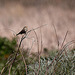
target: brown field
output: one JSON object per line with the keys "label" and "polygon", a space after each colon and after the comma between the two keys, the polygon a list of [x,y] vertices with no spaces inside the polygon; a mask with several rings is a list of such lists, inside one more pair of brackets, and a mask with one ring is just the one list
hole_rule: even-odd
{"label": "brown field", "polygon": [[[51,0],[53,1],[49,0],[24,0],[26,1],[22,0],[0,0],[0,36],[5,37],[11,38],[14,37],[13,32],[14,30],[16,34],[17,32],[18,34],[18,30],[19,31],[26,25],[27,25],[29,30],[33,28],[35,28],[41,25],[47,24],[48,25],[41,28],[42,38],[43,48],[54,49],[54,48],[57,49],[57,42],[55,32],[53,26],[54,23],[56,29],[60,45],[61,45],[62,42],[67,31],[68,31],[68,35],[67,35],[65,43],[67,42],[75,39],[75,32],[74,34],[75,30],[75,0]],[[23,41],[23,44],[24,48],[30,48],[32,43],[32,40],[34,39],[27,39]],[[32,52],[37,51],[37,46],[36,42],[33,45],[33,47]],[[36,40],[34,32],[31,32],[29,36],[27,37],[33,38]],[[39,39],[39,44],[40,42],[40,29],[37,29],[36,31]],[[22,35],[18,36],[21,37],[21,36]]]}

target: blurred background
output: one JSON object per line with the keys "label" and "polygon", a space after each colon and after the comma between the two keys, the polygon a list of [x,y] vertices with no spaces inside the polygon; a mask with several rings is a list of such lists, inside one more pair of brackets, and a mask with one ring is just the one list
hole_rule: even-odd
{"label": "blurred background", "polygon": [[[27,65],[27,75],[35,75],[37,74],[33,72],[39,72],[39,75],[44,75],[45,73],[45,71],[48,67],[48,65],[50,65],[49,70],[49,75],[74,75],[74,70],[75,48],[75,44],[69,46],[64,49],[59,49],[61,51],[58,51],[58,41],[59,41],[59,45],[61,46],[66,35],[66,38],[64,44],[72,40],[75,40],[75,0],[0,0],[0,75],[26,75],[25,71],[25,67],[26,65],[24,65],[23,58],[22,56],[23,55],[25,59]],[[39,46],[39,50],[43,51],[42,54],[37,53],[38,51],[37,39],[35,34],[34,31],[30,32],[30,33],[27,38],[23,40],[20,50],[22,51],[18,52],[17,51],[18,47],[18,45],[22,36],[22,35],[15,36],[24,26],[28,26],[28,30],[34,29],[42,25],[46,25],[36,30],[35,31],[38,37]],[[18,53],[18,54],[16,57],[16,52]],[[16,60],[14,62],[15,56],[16,58]],[[52,65],[49,64],[53,63],[53,65]],[[13,64],[12,63],[13,60],[14,61]],[[30,54],[29,52],[30,49]],[[68,34],[67,32],[68,30]],[[42,46],[41,44],[42,42]],[[21,52],[22,54],[21,56]],[[60,55],[57,55],[58,54]],[[31,74],[32,73],[34,74]]]}
{"label": "blurred background", "polygon": [[[66,33],[68,30],[68,35],[67,35],[65,43],[67,42],[75,39],[75,32],[74,34],[75,30],[75,0],[0,0],[0,37],[7,37],[9,39],[13,39],[11,38],[16,37],[15,35],[14,37],[14,32],[17,33],[25,26],[28,26],[28,30],[30,30],[39,26],[47,24],[45,25],[47,26],[42,27],[41,30],[42,35],[42,40],[43,48],[48,48],[49,50],[56,49],[58,48],[57,43],[56,35],[54,30],[53,25],[53,23],[56,29],[57,34],[60,46],[61,44],[62,43]],[[27,39],[23,41],[23,47],[27,49],[27,48],[31,48],[31,45],[33,41],[34,38],[35,42],[36,40],[34,32],[31,32],[28,37],[32,39]],[[36,52],[37,50],[37,46],[36,42],[33,45],[31,52],[32,50],[32,52]],[[38,30],[35,30],[38,36],[39,40],[40,41],[41,40],[41,38],[40,29],[36,29]],[[21,37],[21,35],[18,36]],[[39,44],[40,44],[40,42],[39,41]]]}

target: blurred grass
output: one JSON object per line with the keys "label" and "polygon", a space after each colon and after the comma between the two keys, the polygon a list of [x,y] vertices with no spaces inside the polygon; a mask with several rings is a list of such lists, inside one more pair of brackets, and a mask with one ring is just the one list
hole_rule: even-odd
{"label": "blurred grass", "polygon": [[0,59],[3,57],[8,58],[9,55],[13,53],[13,50],[15,50],[17,45],[16,39],[14,37],[12,40],[8,40],[10,39],[0,37]]}
{"label": "blurred grass", "polygon": [[26,7],[37,6],[44,5],[42,6],[52,5],[61,7],[71,9],[75,9],[75,0],[0,0],[0,5],[4,5],[10,3],[8,4],[13,3],[19,3]]}
{"label": "blurred grass", "polygon": [[[73,50],[67,50],[67,55],[64,53],[66,52],[64,52],[56,58],[51,66],[49,67],[47,75],[74,75],[75,71],[74,73],[75,69],[74,71],[75,63],[74,64],[75,59],[75,49],[71,49]],[[5,68],[2,74],[3,75],[8,75],[9,71],[9,66],[11,62],[11,60],[6,66],[5,65],[7,61],[8,62],[11,58],[12,59],[14,58],[17,45],[16,39],[14,37],[12,40],[8,40],[10,39],[0,37],[0,73],[2,69],[4,66],[5,66]],[[33,53],[29,54],[28,50],[26,50],[22,52],[26,62],[27,68],[27,75],[36,75],[37,71],[38,73],[39,64],[38,53]],[[39,75],[45,75],[45,74],[47,67],[48,66],[49,66],[55,57],[58,53],[60,51],[56,50],[52,50],[52,52],[50,49],[50,51],[46,48],[44,48],[43,52],[44,56],[41,55],[40,60],[40,64]],[[13,64],[10,74],[11,75],[26,75],[25,69],[25,65],[21,56],[19,52],[18,55],[14,63]]]}
{"label": "blurred grass", "polygon": [[16,50],[17,43],[15,38],[14,38],[11,40],[10,40],[5,37],[4,38],[0,37],[0,72],[2,68],[6,62],[6,61],[11,54],[15,52],[14,51]]}

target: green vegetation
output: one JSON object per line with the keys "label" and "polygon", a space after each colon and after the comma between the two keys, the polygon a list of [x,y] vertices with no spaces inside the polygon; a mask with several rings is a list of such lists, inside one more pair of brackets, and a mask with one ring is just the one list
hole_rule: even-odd
{"label": "green vegetation", "polygon": [[8,40],[10,39],[0,37],[0,73],[2,68],[3,67],[6,62],[6,61],[11,54],[16,50],[17,43],[15,38],[11,39],[13,40]]}
{"label": "green vegetation", "polygon": [[11,39],[13,40],[9,40],[6,38],[1,38],[0,36],[0,60],[1,58],[4,59],[2,57],[6,56],[4,57],[7,58],[7,56],[13,53],[13,50],[17,49],[16,48],[17,43],[15,38]]}
{"label": "green vegetation", "polygon": [[[44,74],[49,75],[74,75],[75,71],[74,69],[75,65],[75,49],[71,50],[67,50],[65,47],[65,50],[63,49],[59,51],[52,50],[52,51],[47,50],[47,48],[44,48],[43,53],[43,54],[42,56],[41,54],[39,59],[39,55],[38,53],[33,53],[29,54],[28,50],[23,51],[23,49],[21,49],[22,55],[19,51],[16,58],[13,64],[11,65],[13,66],[10,65],[14,59],[16,52],[17,43],[15,38],[11,39],[13,40],[9,40],[6,38],[0,38],[0,69],[1,75],[9,75],[7,74],[14,75],[26,75],[26,67],[27,65],[27,75],[46,75]],[[6,63],[7,60],[7,65]],[[24,56],[24,60],[23,58]],[[24,61],[25,59],[25,63]],[[48,56],[45,56],[46,55]],[[26,62],[26,65],[25,64]]]}

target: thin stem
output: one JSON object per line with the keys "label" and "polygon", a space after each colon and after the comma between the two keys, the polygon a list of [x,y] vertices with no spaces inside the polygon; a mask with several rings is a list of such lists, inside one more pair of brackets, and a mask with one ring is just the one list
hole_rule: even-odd
{"label": "thin stem", "polygon": [[68,30],[66,33],[63,41],[61,47],[62,48],[66,39],[68,32]]}
{"label": "thin stem", "polygon": [[52,24],[55,32],[57,42],[58,48],[59,51],[59,41],[56,29],[54,25],[54,23]]}
{"label": "thin stem", "polygon": [[38,52],[39,62],[39,66],[38,70],[37,75],[39,74],[40,66],[40,56],[39,45],[38,37],[35,31],[33,32],[35,33],[37,40],[37,44]]}
{"label": "thin stem", "polygon": [[23,59],[24,65],[25,63],[26,75],[27,75],[27,67],[26,62],[21,50],[20,49],[20,53]]}
{"label": "thin stem", "polygon": [[11,66],[10,64],[9,73],[8,75],[12,75],[10,74],[11,72],[12,64]]}
{"label": "thin stem", "polygon": [[31,32],[32,31],[36,30],[42,27],[48,25],[46,24],[44,25],[42,25],[33,29],[28,31],[27,33]]}
{"label": "thin stem", "polygon": [[42,39],[42,35],[41,28],[40,28],[41,40],[41,50],[40,55],[41,55],[43,48]]}

